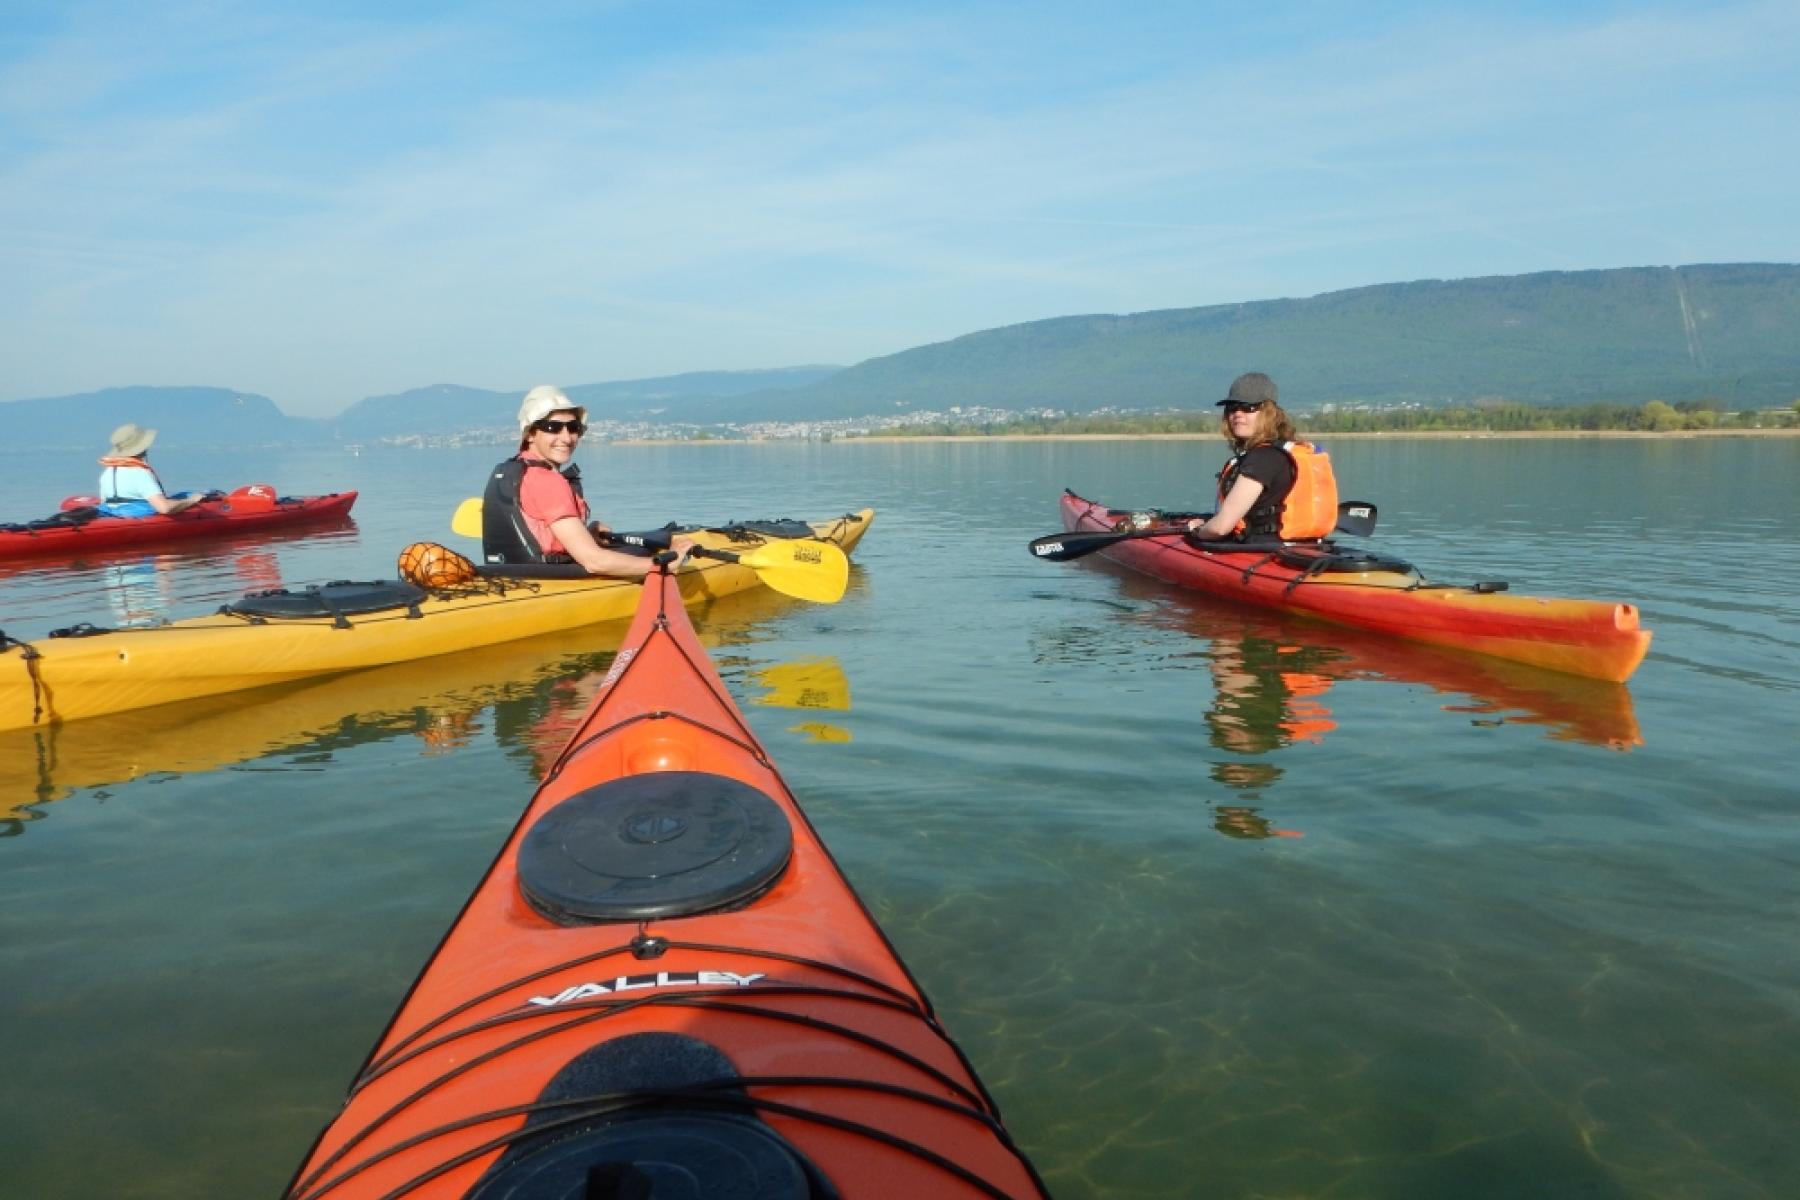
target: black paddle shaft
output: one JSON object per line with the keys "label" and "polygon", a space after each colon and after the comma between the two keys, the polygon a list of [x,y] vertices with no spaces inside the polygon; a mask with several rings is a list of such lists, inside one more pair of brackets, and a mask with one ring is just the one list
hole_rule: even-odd
{"label": "black paddle shaft", "polygon": [[[1130,539],[1181,535],[1188,532],[1184,524],[1157,524],[1120,530],[1076,531],[1047,535],[1031,540],[1028,548],[1034,557],[1055,562],[1071,561]],[[1352,536],[1369,536],[1374,532],[1377,510],[1371,502],[1352,501],[1339,504],[1337,525],[1334,532]]]}

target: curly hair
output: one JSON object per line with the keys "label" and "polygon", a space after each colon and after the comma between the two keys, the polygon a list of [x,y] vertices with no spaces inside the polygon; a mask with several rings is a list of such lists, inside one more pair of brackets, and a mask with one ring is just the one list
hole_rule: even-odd
{"label": "curly hair", "polygon": [[1229,412],[1222,413],[1219,432],[1234,449],[1242,450],[1247,447],[1267,443],[1277,444],[1294,440],[1298,434],[1291,417],[1274,401],[1265,401],[1258,407],[1256,432],[1242,444],[1231,433]]}

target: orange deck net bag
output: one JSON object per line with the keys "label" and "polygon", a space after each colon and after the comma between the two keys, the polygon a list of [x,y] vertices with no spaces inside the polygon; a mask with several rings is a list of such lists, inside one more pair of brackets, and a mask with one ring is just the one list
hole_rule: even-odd
{"label": "orange deck net bag", "polygon": [[476,571],[473,561],[437,543],[421,542],[409,545],[401,551],[397,563],[400,576],[409,583],[428,589],[441,589],[468,583],[476,578]]}

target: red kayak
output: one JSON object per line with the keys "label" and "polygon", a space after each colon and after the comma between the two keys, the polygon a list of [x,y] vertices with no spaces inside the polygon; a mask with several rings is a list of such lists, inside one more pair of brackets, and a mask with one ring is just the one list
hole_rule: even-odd
{"label": "red kayak", "polygon": [[782,1200],[1044,1197],[1043,1184],[1002,1127],[996,1107],[889,942],[842,874],[727,691],[693,632],[673,576],[648,577],[633,624],[589,707],[490,868],[413,986],[286,1193],[291,1200],[391,1197],[531,1198],[724,1196]]}
{"label": "red kayak", "polygon": [[[1242,604],[1289,611],[1348,626],[1499,657],[1590,678],[1623,683],[1646,655],[1652,635],[1640,628],[1637,608],[1627,603],[1511,595],[1502,583],[1455,586],[1429,583],[1409,563],[1327,543],[1239,547],[1230,542],[1194,542],[1178,528],[1119,531],[1132,516],[1067,492],[1060,501],[1067,542],[1087,538],[1099,553],[1146,574]],[[1033,544],[1034,554],[1059,560],[1073,549],[1052,535]]]}
{"label": "red kayak", "polygon": [[320,523],[347,518],[358,494],[354,491],[297,497],[279,497],[265,485],[252,485],[215,500],[208,500],[176,514],[124,518],[94,515],[90,508],[78,507],[44,520],[20,524],[0,522],[0,561],[30,557],[73,557],[89,551],[109,550],[174,541],[206,539],[309,523]]}

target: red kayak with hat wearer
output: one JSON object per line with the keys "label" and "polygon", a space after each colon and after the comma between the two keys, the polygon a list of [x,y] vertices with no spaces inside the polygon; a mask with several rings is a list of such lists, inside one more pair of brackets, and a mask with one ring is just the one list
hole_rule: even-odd
{"label": "red kayak with hat wearer", "polygon": [[1298,440],[1292,418],[1279,406],[1276,382],[1260,371],[1240,375],[1217,406],[1222,408],[1221,432],[1232,449],[1232,456],[1219,473],[1214,514],[1187,523],[1191,536],[1207,539],[1231,538],[1301,540],[1322,538],[1331,533],[1338,519],[1338,493],[1329,458],[1313,444]]}

